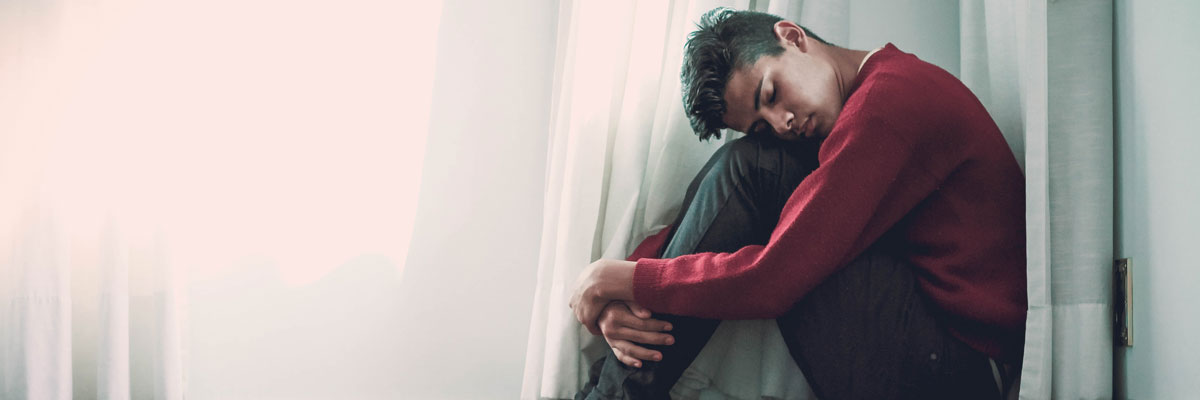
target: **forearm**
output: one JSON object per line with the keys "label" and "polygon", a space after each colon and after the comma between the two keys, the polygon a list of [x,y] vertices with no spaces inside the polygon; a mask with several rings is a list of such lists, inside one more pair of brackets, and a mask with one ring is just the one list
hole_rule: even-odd
{"label": "forearm", "polygon": [[633,288],[633,278],[636,262],[617,260],[609,260],[600,271],[597,281],[597,288],[599,297],[606,298],[611,300],[634,301]]}

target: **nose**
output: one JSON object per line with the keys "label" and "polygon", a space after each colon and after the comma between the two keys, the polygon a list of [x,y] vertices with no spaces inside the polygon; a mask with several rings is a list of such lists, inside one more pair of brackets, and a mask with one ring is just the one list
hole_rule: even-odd
{"label": "nose", "polygon": [[768,112],[769,115],[766,116],[767,122],[771,124],[777,135],[781,135],[792,129],[794,122],[794,114],[790,112],[783,111],[779,112]]}

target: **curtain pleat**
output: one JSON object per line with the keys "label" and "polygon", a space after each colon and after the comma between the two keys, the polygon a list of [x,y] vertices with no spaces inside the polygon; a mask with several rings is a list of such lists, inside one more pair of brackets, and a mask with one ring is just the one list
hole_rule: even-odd
{"label": "curtain pleat", "polygon": [[0,397],[16,399],[70,399],[72,395],[71,319],[70,272],[61,229],[50,212],[43,207],[28,207],[24,212],[15,230],[14,238],[3,276],[7,286],[0,300],[4,307],[0,316],[0,337],[4,344],[0,351],[0,361],[4,363],[0,373]]}
{"label": "curtain pleat", "polygon": [[11,246],[0,246],[0,253],[8,256],[0,262],[0,399],[62,399],[87,398],[128,400],[132,398],[183,399],[186,386],[185,313],[179,281],[168,258],[165,240],[161,235],[129,244],[111,223],[94,235],[67,233],[78,227],[57,218],[49,205],[26,208],[13,228]]}
{"label": "curtain pleat", "polygon": [[1051,398],[1099,399],[1112,397],[1112,352],[1113,336],[1111,300],[1114,208],[1113,189],[1114,153],[1113,148],[1112,1],[1060,0],[1047,5],[1048,141],[1050,236],[1050,290],[1054,317],[1052,363],[1053,369]]}
{"label": "curtain pleat", "polygon": [[100,242],[102,251],[100,261],[102,276],[101,280],[98,343],[96,362],[96,390],[97,398],[103,400],[130,399],[129,352],[129,285],[128,252],[123,247],[114,225],[110,224],[104,228]]}

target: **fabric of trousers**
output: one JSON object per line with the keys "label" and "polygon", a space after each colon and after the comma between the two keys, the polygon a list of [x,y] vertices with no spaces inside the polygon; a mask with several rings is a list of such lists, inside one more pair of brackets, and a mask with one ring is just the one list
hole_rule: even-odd
{"label": "fabric of trousers", "polygon": [[[938,320],[938,312],[917,288],[912,267],[882,250],[872,248],[839,270],[799,300],[777,323],[788,349],[818,398],[827,400],[848,399],[1000,399],[988,358],[950,335]],[[677,221],[660,257],[667,258],[699,252],[732,252],[744,246],[766,243],[790,194],[817,165],[817,144],[810,142],[784,142],[768,137],[745,137],[726,144],[715,153],[690,184]],[[576,400],[625,399],[668,399],[671,388],[700,352],[721,321],[717,320],[656,313],[653,318],[670,322],[675,345],[640,345],[662,353],[662,362],[643,361],[641,369],[625,365],[610,352],[592,365],[586,386],[576,396]]]}

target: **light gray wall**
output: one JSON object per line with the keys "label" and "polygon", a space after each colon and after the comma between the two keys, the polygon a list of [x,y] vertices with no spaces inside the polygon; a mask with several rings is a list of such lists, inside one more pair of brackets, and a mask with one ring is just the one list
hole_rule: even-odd
{"label": "light gray wall", "polygon": [[1200,236],[1200,141],[1197,126],[1200,103],[1196,96],[1200,89],[1200,48],[1195,39],[1200,36],[1200,2],[1185,0],[1142,2],[1119,0],[1115,1],[1116,154],[1116,257],[1132,257],[1134,270],[1134,347],[1115,351],[1117,398],[1144,399],[1171,399],[1194,398],[1200,391],[1200,319],[1196,307],[1200,302],[1200,262],[1195,250]]}
{"label": "light gray wall", "polygon": [[550,100],[558,10],[557,2],[549,0],[499,2],[472,0],[445,0],[439,35],[433,106],[416,223],[401,286],[401,314],[407,325],[395,337],[403,342],[396,356],[407,358],[408,372],[395,377],[407,398],[512,399],[519,398],[540,242]]}
{"label": "light gray wall", "polygon": [[855,0],[850,2],[850,34],[848,47],[856,49],[872,49],[890,42],[903,51],[914,54],[923,60],[939,66],[956,76],[960,73],[959,32],[959,6],[957,0]]}

